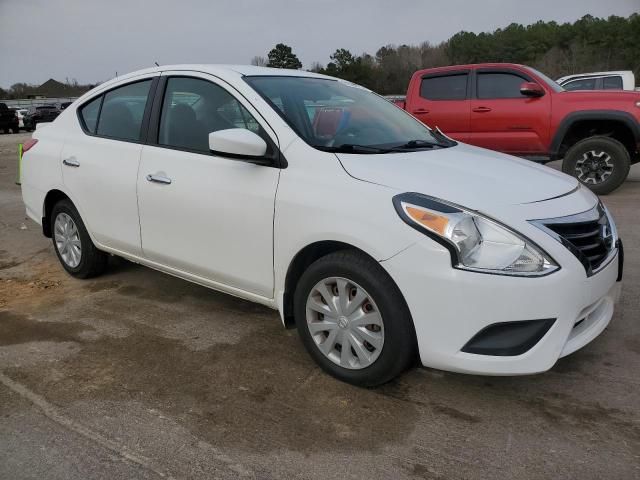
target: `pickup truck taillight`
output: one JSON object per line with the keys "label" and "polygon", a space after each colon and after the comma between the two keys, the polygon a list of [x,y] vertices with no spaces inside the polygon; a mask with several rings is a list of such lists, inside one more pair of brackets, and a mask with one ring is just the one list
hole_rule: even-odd
{"label": "pickup truck taillight", "polygon": [[25,153],[33,147],[38,141],[37,139],[29,139],[23,144],[22,151],[23,155]]}

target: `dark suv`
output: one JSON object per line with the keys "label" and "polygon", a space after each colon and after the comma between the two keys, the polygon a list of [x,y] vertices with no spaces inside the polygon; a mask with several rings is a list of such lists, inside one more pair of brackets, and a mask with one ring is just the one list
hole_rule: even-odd
{"label": "dark suv", "polygon": [[37,123],[50,122],[54,120],[62,111],[53,105],[44,105],[42,106],[32,107],[24,118],[24,127],[27,131],[31,131],[35,129]]}
{"label": "dark suv", "polygon": [[17,114],[15,110],[8,108],[5,103],[0,103],[0,130],[4,131],[4,133],[9,133],[10,130],[15,133],[19,133],[19,122]]}

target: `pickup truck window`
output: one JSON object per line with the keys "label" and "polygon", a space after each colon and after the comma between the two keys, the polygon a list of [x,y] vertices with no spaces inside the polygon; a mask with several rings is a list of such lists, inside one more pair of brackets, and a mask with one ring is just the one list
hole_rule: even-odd
{"label": "pickup truck window", "polygon": [[592,90],[596,89],[596,84],[597,78],[582,78],[567,82],[563,86],[567,91],[579,90]]}
{"label": "pickup truck window", "polygon": [[623,89],[623,84],[622,77],[618,76],[611,76],[609,77],[604,77],[603,80],[603,89],[608,90],[610,89],[619,90]]}
{"label": "pickup truck window", "polygon": [[320,78],[281,76],[247,76],[243,79],[266,100],[273,108],[306,143],[319,150],[344,153],[365,154],[392,153],[396,152],[445,147],[455,144],[438,134],[433,132],[420,122],[383,98],[362,87],[342,81]]}
{"label": "pickup truck window", "polygon": [[523,68],[536,76],[550,88],[556,93],[564,91],[565,89],[552,79],[546,75],[539,71],[533,68],[528,66],[524,66]]}
{"label": "pickup truck window", "polygon": [[477,98],[482,99],[496,99],[519,98],[524,98],[520,91],[521,84],[528,80],[516,74],[499,72],[478,72],[477,81]]}
{"label": "pickup truck window", "polygon": [[467,88],[468,74],[457,74],[451,75],[428,77],[422,79],[420,87],[420,97],[430,100],[464,100],[467,96]]}

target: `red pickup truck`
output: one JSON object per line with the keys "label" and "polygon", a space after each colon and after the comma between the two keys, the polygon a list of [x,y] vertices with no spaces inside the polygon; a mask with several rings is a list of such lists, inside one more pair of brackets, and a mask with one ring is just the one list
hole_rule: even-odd
{"label": "red pickup truck", "polygon": [[437,127],[449,136],[462,142],[543,162],[563,159],[563,171],[574,176],[596,193],[605,194],[614,190],[626,179],[631,164],[640,162],[640,92],[610,91],[566,91],[547,76],[528,66],[513,64],[496,63],[453,66],[420,70],[413,75],[409,85],[404,108],[428,126]]}

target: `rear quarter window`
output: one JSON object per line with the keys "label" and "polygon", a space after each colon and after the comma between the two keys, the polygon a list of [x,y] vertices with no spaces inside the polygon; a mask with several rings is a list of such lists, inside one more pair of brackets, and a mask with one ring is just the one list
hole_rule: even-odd
{"label": "rear quarter window", "polygon": [[91,133],[95,133],[96,129],[99,112],[103,96],[101,94],[100,96],[91,101],[83,106],[80,110],[80,116],[81,120],[84,125],[85,129]]}

